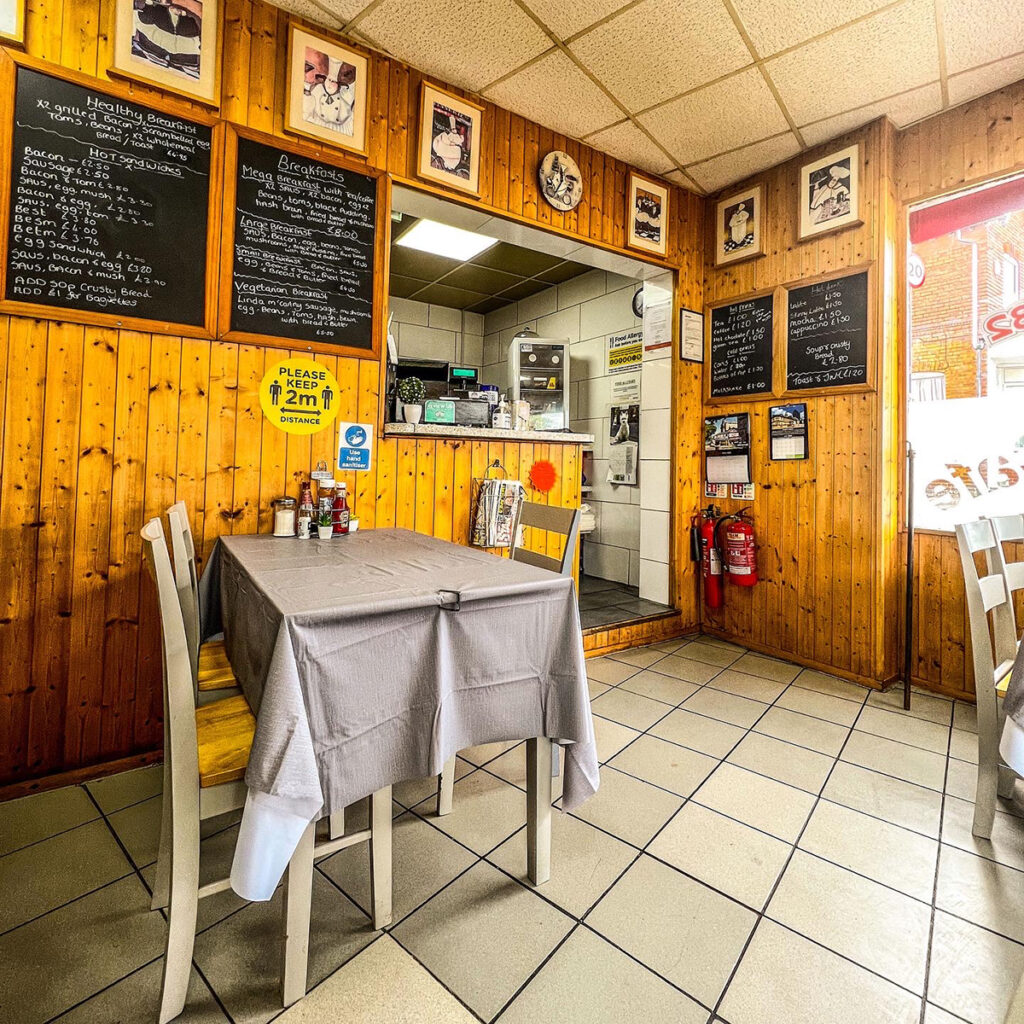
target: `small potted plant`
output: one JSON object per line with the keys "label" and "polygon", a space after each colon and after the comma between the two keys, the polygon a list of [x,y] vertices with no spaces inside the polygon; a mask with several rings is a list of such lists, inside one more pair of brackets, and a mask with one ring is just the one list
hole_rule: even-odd
{"label": "small potted plant", "polygon": [[402,405],[403,417],[406,423],[415,424],[420,423],[426,391],[423,381],[416,377],[407,377],[399,380],[396,387],[398,397]]}

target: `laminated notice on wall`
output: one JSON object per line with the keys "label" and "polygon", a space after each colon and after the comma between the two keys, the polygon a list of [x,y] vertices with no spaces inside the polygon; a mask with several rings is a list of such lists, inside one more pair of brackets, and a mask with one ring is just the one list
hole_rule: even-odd
{"label": "laminated notice on wall", "polygon": [[642,330],[634,330],[621,334],[608,336],[607,342],[607,373],[614,374],[628,372],[639,368],[642,360],[643,334]]}
{"label": "laminated notice on wall", "polygon": [[609,445],[607,482],[611,483],[632,486],[637,486],[637,468],[639,456],[639,421],[640,409],[639,404],[611,406],[610,415]]}

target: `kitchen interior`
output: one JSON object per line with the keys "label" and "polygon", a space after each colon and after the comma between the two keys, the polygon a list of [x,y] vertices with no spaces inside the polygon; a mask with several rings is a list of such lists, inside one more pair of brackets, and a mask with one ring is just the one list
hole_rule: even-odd
{"label": "kitchen interior", "polygon": [[[671,308],[672,276],[641,261],[498,218],[398,186],[393,195],[388,312],[388,417],[393,429],[465,436],[467,427],[505,439],[550,438],[553,432],[583,443],[579,560],[579,603],[582,628],[595,630],[673,612],[670,588],[671,346],[652,346],[648,340],[659,327],[649,312]],[[411,377],[423,383],[422,409],[407,410],[401,383]]]}

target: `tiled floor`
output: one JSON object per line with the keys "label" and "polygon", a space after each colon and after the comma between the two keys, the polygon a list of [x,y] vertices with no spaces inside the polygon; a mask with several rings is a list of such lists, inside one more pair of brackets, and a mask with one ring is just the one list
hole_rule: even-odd
{"label": "tiled floor", "polygon": [[580,579],[580,591],[579,604],[582,628],[587,629],[632,621],[648,616],[673,613],[674,609],[666,605],[640,598],[638,588],[584,574]]}
{"label": "tiled floor", "polygon": [[[187,1021],[439,1024],[500,1020],[505,1024],[713,1024],[999,1024],[1024,963],[1024,820],[1009,805],[999,812],[992,843],[971,837],[974,709],[921,693],[904,715],[898,694],[880,694],[708,639],[667,643],[588,662],[602,770],[602,791],[574,814],[555,816],[552,879],[535,891],[525,884],[523,744],[497,744],[462,752],[453,814],[436,819],[431,780],[395,787],[395,925],[382,935],[369,928],[366,847],[348,849],[319,864],[315,880],[308,997],[282,1015],[277,1002],[279,903],[246,905],[227,892],[202,903]],[[154,1021],[165,920],[147,909],[160,808],[158,767],[0,805],[0,1021],[147,1022]],[[223,874],[231,856],[236,826],[220,820],[206,830],[203,871]]]}

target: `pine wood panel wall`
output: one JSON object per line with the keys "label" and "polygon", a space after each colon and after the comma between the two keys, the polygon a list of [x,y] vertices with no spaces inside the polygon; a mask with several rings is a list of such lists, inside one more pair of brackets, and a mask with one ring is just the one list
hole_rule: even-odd
{"label": "pine wood panel wall", "polygon": [[[0,421],[3,430],[0,493],[0,785],[153,751],[161,741],[159,644],[151,589],[142,568],[138,529],[179,498],[187,502],[203,558],[219,535],[268,529],[270,500],[283,492],[297,493],[298,482],[318,458],[333,459],[333,429],[310,437],[289,436],[265,423],[256,394],[264,369],[278,359],[304,352],[84,326],[69,314],[65,323],[0,316]],[[486,103],[480,206],[616,249],[624,247],[627,165]],[[547,501],[571,506],[579,503],[579,446],[378,438],[373,471],[347,477],[355,511],[365,527],[395,525],[462,542],[467,538],[472,482],[494,458],[523,478],[536,458],[552,459],[560,479]],[[222,118],[283,138],[287,15],[263,2],[224,0]],[[114,5],[110,0],[29,0],[26,52],[38,58],[103,79],[111,60]],[[421,74],[379,54],[371,54],[373,86],[368,113],[369,165],[412,180]],[[700,307],[702,282],[704,200],[673,187],[668,267],[682,269],[679,296],[683,305]],[[535,171],[539,153],[563,147],[577,160],[588,183],[580,207],[563,215],[539,200]],[[317,355],[340,380],[342,419],[377,420],[380,370],[375,361]],[[684,505],[700,468],[695,443],[700,375],[685,367],[679,372],[676,410],[677,470]],[[685,564],[680,571],[678,628],[697,621],[691,577]],[[139,99],[159,98],[159,91],[134,86]]]}
{"label": "pine wood panel wall", "polygon": [[[907,208],[915,202],[1024,169],[1024,82],[1019,82],[898,133],[895,148],[895,178],[899,205],[898,231],[905,232]],[[973,697],[974,687],[969,638],[970,633],[956,536],[937,532],[915,533],[915,627],[912,638],[914,679],[922,685],[953,695]],[[1024,559],[1024,544],[1011,557]]]}
{"label": "pine wood panel wall", "polygon": [[[726,584],[724,609],[702,609],[704,628],[761,650],[876,685],[893,677],[897,669],[898,554],[894,526],[895,478],[892,471],[898,454],[897,419],[891,384],[894,346],[892,335],[893,253],[886,231],[893,218],[894,199],[888,173],[893,132],[887,122],[880,121],[755,177],[765,187],[765,257],[718,269],[709,250],[705,284],[706,305],[847,268],[873,264],[876,315],[869,334],[878,386],[870,392],[806,396],[808,409],[809,459],[789,462],[769,460],[768,399],[705,405],[705,415],[748,411],[751,417],[752,472],[756,487],[752,510],[757,535],[760,582],[751,589]],[[798,240],[799,167],[813,158],[856,142],[862,147],[861,225],[802,242]],[[747,502],[719,501],[725,512],[736,512]],[[708,202],[710,238],[715,204]]]}

